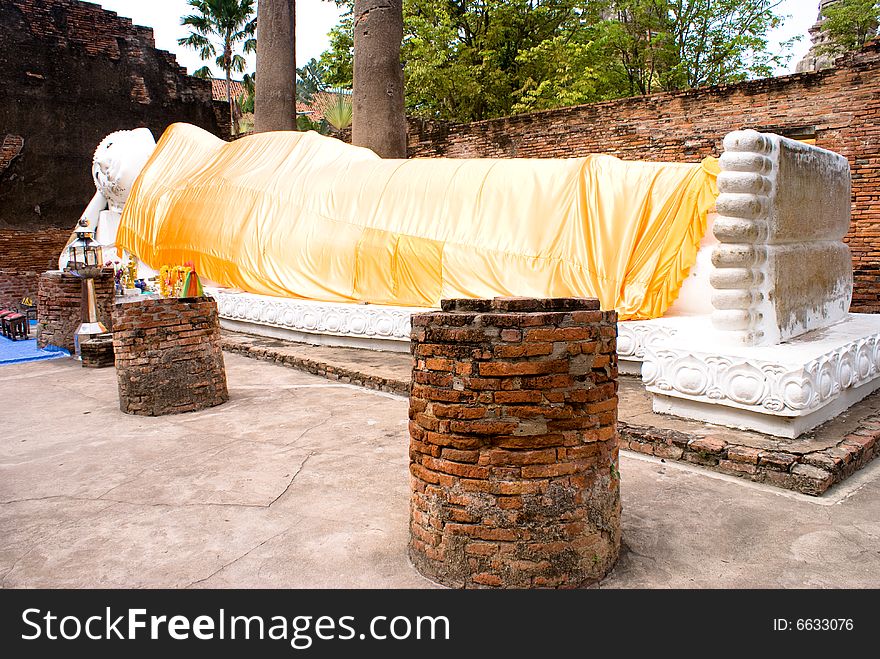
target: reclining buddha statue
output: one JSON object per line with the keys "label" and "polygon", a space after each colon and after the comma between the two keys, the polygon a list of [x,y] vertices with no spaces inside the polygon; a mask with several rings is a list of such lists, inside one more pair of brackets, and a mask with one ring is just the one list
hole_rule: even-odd
{"label": "reclining buddha statue", "polygon": [[391,344],[407,342],[410,314],[447,298],[526,297],[595,297],[619,314],[617,349],[622,363],[638,369],[658,411],[794,438],[880,386],[880,335],[875,318],[848,313],[853,279],[850,251],[844,241],[850,222],[851,183],[848,161],[838,154],[776,135],[747,130],[728,133],[721,156],[690,164],[623,161],[607,154],[565,159],[381,159],[371,151],[311,132],[264,132],[228,143],[192,125],[173,124],[154,147],[147,130],[109,136],[96,153],[94,173],[98,192],[85,214],[98,221],[98,239],[136,256],[142,271],[190,263],[209,285],[230,328],[246,317],[245,330],[274,336],[275,328],[300,328],[316,341],[390,335],[387,326],[370,334],[369,317],[395,317]]}
{"label": "reclining buddha statue", "polygon": [[192,125],[174,124],[166,131],[127,199],[116,242],[151,267],[192,261],[199,273],[220,285],[259,294],[335,302],[359,302],[416,307],[437,307],[441,298],[498,296],[598,297],[605,308],[616,308],[624,320],[660,317],[674,300],[697,255],[716,196],[714,158],[699,164],[626,162],[605,154],[571,159],[381,159],[371,151],[311,132],[259,133],[229,144]]}
{"label": "reclining buddha statue", "polygon": [[852,292],[852,266],[844,238],[849,226],[850,177],[847,160],[838,154],[771,134],[740,130],[725,137],[722,157],[691,164],[624,161],[606,154],[567,159],[382,159],[369,150],[310,132],[276,132],[253,135],[228,143],[190,124],[173,124],[155,146],[147,128],[107,136],[96,153],[93,172],[98,192],[84,215],[98,217],[98,240],[135,254],[143,271],[191,262],[202,276],[222,287],[278,298],[409,307],[437,307],[442,298],[507,296],[598,297],[604,309],[617,309],[621,320],[646,320],[669,316],[706,316],[731,345],[774,345],[846,318]]}

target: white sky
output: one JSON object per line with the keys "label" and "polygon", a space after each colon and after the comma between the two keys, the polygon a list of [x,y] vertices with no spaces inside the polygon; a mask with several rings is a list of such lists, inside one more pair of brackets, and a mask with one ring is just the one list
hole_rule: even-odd
{"label": "white sky", "polygon": [[777,76],[793,72],[798,61],[806,54],[810,46],[808,30],[815,22],[818,14],[819,0],[783,0],[776,11],[780,15],[789,17],[780,29],[771,34],[771,40],[777,43],[787,40],[796,35],[802,35],[801,40],[795,44],[792,50],[794,54],[787,68],[776,71]]}
{"label": "white sky", "polygon": [[[133,20],[135,24],[153,28],[157,47],[175,54],[179,63],[191,73],[204,65],[196,51],[177,45],[177,39],[188,35],[188,30],[180,25],[181,17],[195,12],[184,0],[87,0]],[[326,34],[338,21],[340,12],[332,1],[322,0],[296,0],[296,33],[297,65],[302,66],[313,57],[317,58],[330,45]],[[247,57],[249,66],[246,72],[254,72],[256,57],[252,54]],[[216,77],[223,77],[212,61],[211,66]]]}
{"label": "white sky", "polygon": [[[195,51],[177,45],[177,38],[187,35],[187,30],[180,25],[181,17],[191,12],[185,0],[91,0],[105,8],[132,19],[136,24],[153,28],[158,47],[176,54],[179,63],[187,68],[190,73],[203,65]],[[297,19],[296,24],[297,65],[301,66],[313,57],[317,58],[330,45],[326,34],[337,23],[340,12],[333,2],[325,0],[296,0]],[[791,16],[782,28],[772,35],[774,41],[778,43],[798,34],[804,35],[802,39],[793,49],[794,55],[788,68],[777,71],[778,76],[793,71],[795,65],[806,52],[809,47],[808,29],[815,21],[818,11],[819,0],[782,0],[777,13]],[[250,54],[248,71],[252,72],[256,66],[254,56]],[[220,72],[213,67],[215,75],[220,76]]]}

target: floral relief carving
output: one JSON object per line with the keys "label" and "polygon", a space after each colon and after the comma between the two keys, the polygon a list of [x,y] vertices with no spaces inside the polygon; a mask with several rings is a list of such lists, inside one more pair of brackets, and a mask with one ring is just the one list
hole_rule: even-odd
{"label": "floral relief carving", "polygon": [[682,344],[676,348],[646,349],[643,365],[643,381],[649,391],[682,398],[720,404],[765,413],[787,416],[800,416],[822,407],[844,392],[880,377],[880,366],[874,358],[880,348],[880,334],[854,341],[800,366],[770,361],[736,359],[690,351]]}
{"label": "floral relief carving", "polygon": [[305,332],[405,341],[409,341],[411,329],[410,317],[413,310],[401,308],[306,302],[292,299],[268,298],[246,293],[233,293],[215,289],[210,292],[217,300],[221,318],[225,319],[251,322]]}

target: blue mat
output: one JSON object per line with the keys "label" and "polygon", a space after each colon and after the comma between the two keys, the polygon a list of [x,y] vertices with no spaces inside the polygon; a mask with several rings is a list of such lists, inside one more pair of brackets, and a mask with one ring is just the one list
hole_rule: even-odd
{"label": "blue mat", "polygon": [[[68,356],[70,355],[66,350],[52,346],[45,349],[38,349],[36,339],[19,340],[13,341],[0,334],[0,366],[10,364],[51,359]],[[31,334],[32,337],[35,323],[31,321]]]}

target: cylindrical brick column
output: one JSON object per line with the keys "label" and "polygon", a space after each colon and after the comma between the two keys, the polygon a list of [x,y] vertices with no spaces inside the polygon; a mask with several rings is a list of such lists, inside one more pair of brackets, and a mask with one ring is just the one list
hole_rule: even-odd
{"label": "cylindrical brick column", "polygon": [[125,413],[154,416],[193,411],[218,405],[228,400],[225,367],[221,350],[219,318],[215,300],[209,297],[191,298],[123,298],[115,304],[113,315],[114,330],[113,341],[117,372],[120,407]]}
{"label": "cylindrical brick column", "polygon": [[451,587],[576,587],[600,580],[614,566],[620,547],[617,406],[616,312],[600,310],[596,299],[497,298],[493,300],[445,300],[441,311],[415,315],[412,320],[413,381],[410,402],[411,535],[410,556],[417,569],[430,578]]}
{"label": "cylindrical brick column", "polygon": [[[73,354],[75,350],[74,336],[83,319],[83,301],[82,278],[68,272],[58,271],[48,271],[40,275],[38,287],[37,304],[38,333],[37,344],[40,349],[50,345],[60,347]],[[112,269],[108,269],[95,279],[95,292],[99,321],[112,331],[112,313],[115,296],[115,287]]]}

